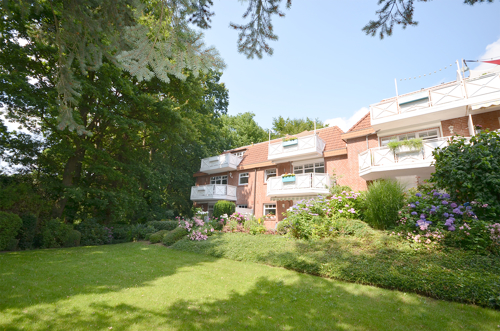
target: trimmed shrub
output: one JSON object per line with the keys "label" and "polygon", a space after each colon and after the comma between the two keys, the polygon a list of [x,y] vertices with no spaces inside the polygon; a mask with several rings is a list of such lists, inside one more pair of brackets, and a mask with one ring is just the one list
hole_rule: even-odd
{"label": "trimmed shrub", "polygon": [[81,237],[81,233],[79,231],[75,230],[71,230],[69,233],[69,234],[68,238],[64,244],[64,247],[75,247],[80,246]]}
{"label": "trimmed shrub", "polygon": [[369,187],[364,205],[365,209],[366,207],[364,220],[372,227],[378,229],[387,229],[395,227],[399,218],[399,210],[404,206],[404,188],[402,184],[395,180],[389,180],[378,180],[372,183]]}
{"label": "trimmed shrub", "polygon": [[339,218],[332,221],[332,229],[339,235],[346,236],[365,237],[374,234],[374,231],[369,225],[362,221],[343,218]]}
{"label": "trimmed shrub", "polygon": [[43,226],[42,231],[42,235],[43,241],[42,248],[58,248],[63,246],[68,240],[70,236],[71,231],[73,230],[71,226],[62,222],[58,219],[54,219],[49,221]]}
{"label": "trimmed shrub", "polygon": [[131,226],[129,234],[130,241],[144,240],[148,240],[148,235],[152,234],[158,231],[152,226],[144,224],[137,224],[132,226]]}
{"label": "trimmed shrub", "polygon": [[188,235],[188,230],[185,230],[187,229],[180,227],[178,227],[166,234],[163,238],[163,242],[166,246],[170,246],[174,244],[176,242],[184,238]]}
{"label": "trimmed shrub", "polygon": [[151,221],[146,223],[147,226],[151,226],[157,230],[158,231],[162,230],[166,230],[170,231],[178,227],[178,221],[168,220],[166,221]]}
{"label": "trimmed shrub", "polygon": [[159,231],[149,235],[149,240],[152,244],[162,242],[164,237],[170,231],[166,230],[161,230]]}
{"label": "trimmed shrub", "polygon": [[11,240],[15,239],[17,234],[19,230],[22,226],[22,222],[21,218],[17,215],[12,213],[2,212],[0,210],[0,251],[7,249],[7,247],[11,245]]}
{"label": "trimmed shrub", "polygon": [[19,241],[19,249],[32,249],[34,245],[34,240],[36,232],[37,221],[37,217],[33,214],[25,214],[21,216],[22,222],[22,226],[18,235]]}
{"label": "trimmed shrub", "polygon": [[235,211],[235,203],[233,202],[228,201],[224,200],[220,200],[214,205],[213,216],[215,218],[220,218],[222,215],[227,214],[228,216],[233,214]]}
{"label": "trimmed shrub", "polygon": [[283,235],[287,234],[288,230],[288,226],[287,228],[288,222],[286,221],[282,221],[278,222],[276,227],[276,231],[279,235]]}
{"label": "trimmed shrub", "polygon": [[133,240],[132,239],[130,235],[132,226],[134,225],[121,225],[117,224],[119,225],[114,225],[112,229],[113,233],[113,239],[112,243],[115,244],[128,242]]}
{"label": "trimmed shrub", "polygon": [[11,239],[9,243],[6,248],[7,251],[16,251],[18,248],[19,239]]}

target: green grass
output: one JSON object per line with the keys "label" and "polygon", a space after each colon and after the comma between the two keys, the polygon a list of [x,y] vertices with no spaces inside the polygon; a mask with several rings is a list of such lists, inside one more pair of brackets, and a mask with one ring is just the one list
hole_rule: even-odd
{"label": "green grass", "polygon": [[439,301],[416,295],[316,277],[287,270],[248,262],[239,262],[169,249],[160,245],[148,245],[144,243],[17,252],[0,254],[0,330],[259,330],[497,330],[500,323],[500,312],[469,305]]}
{"label": "green grass", "polygon": [[372,235],[364,238],[348,237],[338,237],[330,240],[310,241],[290,239],[280,236],[263,235],[255,236],[239,233],[216,234],[206,241],[198,242],[183,240],[171,247],[180,250],[198,253],[240,261],[257,262],[330,278],[417,293],[439,299],[476,304],[483,306],[500,308],[500,259],[496,256],[480,256],[455,249],[448,251],[439,251],[415,250],[410,244],[384,234],[380,231],[375,231]]}

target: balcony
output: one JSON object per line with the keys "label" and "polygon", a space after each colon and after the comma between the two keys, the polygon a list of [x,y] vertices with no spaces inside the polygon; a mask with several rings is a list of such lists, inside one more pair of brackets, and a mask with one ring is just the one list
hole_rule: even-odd
{"label": "balcony", "polygon": [[293,144],[289,142],[279,142],[270,144],[268,151],[268,160],[272,161],[276,163],[291,161],[295,161],[317,157],[322,157],[325,146],[325,142],[314,133],[313,135],[305,136],[297,138],[297,142]]}
{"label": "balcony", "polygon": [[[467,112],[468,106],[472,105],[500,99],[500,74],[496,73],[492,73],[474,78],[467,78],[462,81],[458,81],[440,85],[419,91],[384,100],[381,102],[370,106],[371,122],[372,126],[375,130],[406,126],[425,123],[438,120],[440,121],[452,118],[466,116]],[[439,112],[438,116],[435,115]]]}
{"label": "balcony", "polygon": [[359,176],[366,180],[373,180],[383,178],[392,178],[402,176],[411,176],[415,175],[424,178],[429,178],[430,174],[435,171],[432,163],[434,160],[432,153],[434,149],[448,146],[451,137],[444,137],[442,138],[424,140],[422,149],[417,151],[403,150],[397,151],[393,151],[387,147],[382,147],[372,148],[363,152],[358,155],[359,167]]}
{"label": "balcony", "polygon": [[273,177],[268,179],[267,186],[267,196],[271,197],[273,201],[281,198],[291,198],[286,200],[294,200],[293,198],[297,198],[307,196],[313,196],[321,194],[328,194],[329,192],[330,179],[328,174],[310,173],[305,174],[295,174],[295,181],[283,182],[282,177]]}
{"label": "balcony", "polygon": [[191,201],[198,202],[208,202],[221,200],[225,200],[236,201],[236,186],[221,184],[210,184],[212,185],[193,186],[191,189]]}
{"label": "balcony", "polygon": [[203,172],[208,174],[212,174],[227,171],[235,171],[242,160],[242,157],[238,157],[230,153],[220,155],[202,159],[201,162],[200,172]]}

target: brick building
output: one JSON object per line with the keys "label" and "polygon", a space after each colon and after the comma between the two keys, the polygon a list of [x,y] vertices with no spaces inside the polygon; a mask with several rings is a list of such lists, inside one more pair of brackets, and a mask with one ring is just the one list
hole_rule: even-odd
{"label": "brick building", "polygon": [[[261,217],[268,214],[276,215],[265,223],[270,228],[283,218],[282,214],[297,201],[307,197],[328,194],[328,185],[349,185],[353,190],[365,190],[368,181],[385,178],[397,178],[408,186],[416,185],[419,181],[429,178],[434,169],[432,151],[448,144],[451,136],[456,134],[469,137],[475,134],[479,125],[483,129],[500,130],[500,68],[490,72],[472,72],[468,78],[464,78],[461,71],[457,71],[457,81],[444,84],[383,100],[370,106],[370,112],[345,133],[337,126],[311,131],[306,131],[288,138],[295,138],[287,141],[280,139],[239,148],[202,160],[199,172],[195,174],[196,184],[191,191],[191,200],[206,211],[211,211],[216,201],[221,200],[235,201],[238,211]],[[392,150],[386,145],[391,141],[403,141],[418,137],[422,142],[422,148],[413,149],[402,146]],[[282,176],[293,173],[292,177]]]}

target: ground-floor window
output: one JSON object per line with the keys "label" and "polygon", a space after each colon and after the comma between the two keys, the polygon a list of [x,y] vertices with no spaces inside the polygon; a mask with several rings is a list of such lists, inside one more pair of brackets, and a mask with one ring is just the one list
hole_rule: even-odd
{"label": "ground-floor window", "polygon": [[273,214],[271,215],[276,215],[276,204],[264,204],[264,215]]}

